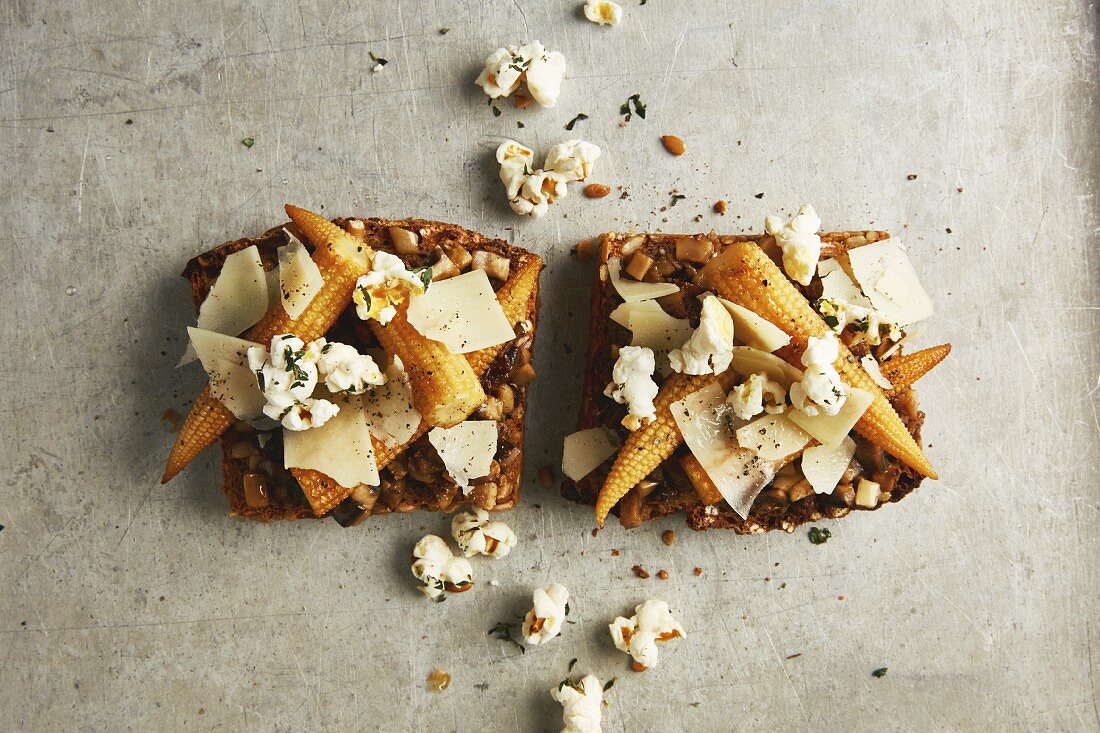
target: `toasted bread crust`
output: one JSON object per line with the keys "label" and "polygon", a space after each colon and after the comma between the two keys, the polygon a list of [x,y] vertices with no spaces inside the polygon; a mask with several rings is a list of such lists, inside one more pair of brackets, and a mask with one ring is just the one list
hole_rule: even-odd
{"label": "toasted bread crust", "polygon": [[[832,495],[811,495],[782,507],[769,507],[758,501],[747,518],[743,519],[724,502],[706,507],[678,465],[678,459],[687,449],[683,446],[661,466],[666,478],[653,492],[632,507],[644,522],[682,511],[686,512],[686,525],[698,531],[714,528],[730,529],[739,534],[756,534],[778,529],[790,532],[800,525],[822,519],[843,517],[855,509],[866,511],[872,510],[843,503]],[[584,393],[577,430],[605,426],[623,436],[626,430],[620,424],[626,409],[603,396],[604,388],[610,380],[613,362],[611,346],[629,344],[631,332],[609,319],[610,312],[622,302],[602,267],[609,258],[622,256],[624,246],[630,247],[639,235],[605,234],[600,239],[599,256],[591,294],[590,318]],[[579,481],[564,479],[561,495],[574,502],[594,506],[610,466],[606,464]],[[823,256],[835,256],[854,246],[889,238],[886,232],[823,232]],[[919,443],[924,414],[917,409],[915,392],[909,390],[892,398],[891,402],[903,417],[910,432]],[[922,477],[886,456],[886,461],[898,475],[888,500],[875,508],[901,500],[920,484]],[[664,234],[646,234],[642,248],[648,253],[674,249],[676,239],[700,235]],[[757,241],[767,250],[770,244],[766,235],[706,235],[721,247],[740,242]],[[688,315],[698,317],[698,305],[688,298]]]}
{"label": "toasted bread crust", "polygon": [[[490,483],[476,485],[469,496],[463,496],[450,480],[429,486],[420,485],[386,489],[385,479],[372,514],[421,510],[452,511],[472,503],[492,511],[505,511],[514,507],[520,499],[527,388],[514,386],[516,409],[499,422],[501,455],[500,475]],[[397,254],[411,267],[429,264],[436,247],[458,247],[488,251],[509,258],[513,270],[532,259],[541,267],[541,260],[536,254],[452,224],[419,219],[360,218],[367,241],[374,248]],[[276,476],[267,486],[267,500],[250,503],[245,495],[243,478],[251,458],[233,458],[234,446],[248,440],[259,451],[255,432],[242,425],[223,434],[223,492],[228,499],[232,517],[262,521],[316,518],[299,486],[282,467],[281,449],[274,437],[262,455]],[[190,260],[181,275],[189,280],[196,309],[206,297],[227,256],[255,244],[267,271],[277,266],[277,249],[285,244],[284,227],[297,235],[291,223],[271,228],[261,235],[227,242]],[[334,330],[338,338],[359,348],[375,346],[367,329],[359,327],[346,314]],[[394,252],[388,233],[390,226],[403,228],[418,233],[421,245],[419,254],[403,255]],[[508,374],[509,348],[505,348],[481,381],[487,392],[498,387]],[[529,338],[533,343],[538,309],[538,288],[534,289],[524,318],[530,325]],[[434,451],[425,435],[410,446],[406,454]],[[335,219],[335,223],[344,227],[351,219]]]}

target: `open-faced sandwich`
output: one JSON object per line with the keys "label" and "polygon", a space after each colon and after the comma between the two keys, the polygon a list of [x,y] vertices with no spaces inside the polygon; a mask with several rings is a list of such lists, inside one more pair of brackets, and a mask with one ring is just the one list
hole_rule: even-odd
{"label": "open-faced sandwich", "polygon": [[884,231],[818,233],[820,218],[806,205],[790,221],[768,216],[763,235],[604,234],[598,242],[598,270],[593,290],[586,381],[578,432],[565,440],[563,495],[574,501],[593,505],[600,526],[613,510],[626,528],[684,509],[692,529],[731,528],[741,534],[793,528],[800,524],[899,501],[934,471],[919,444],[923,419],[912,384],[948,355],[949,344],[906,354],[907,328],[931,315],[933,308],[903,248]]}
{"label": "open-faced sandwich", "polygon": [[288,204],[289,222],[257,237],[229,242],[191,260],[185,270],[199,314],[184,361],[198,358],[210,378],[179,432],[162,479],[168,482],[210,444],[222,440],[225,493],[233,516],[264,521],[331,515],[347,526],[371,515],[422,509],[451,512],[466,504],[493,511],[512,509],[519,499],[527,389],[535,374],[530,362],[536,322],[540,257],[454,225],[422,220],[344,219],[333,221]]}

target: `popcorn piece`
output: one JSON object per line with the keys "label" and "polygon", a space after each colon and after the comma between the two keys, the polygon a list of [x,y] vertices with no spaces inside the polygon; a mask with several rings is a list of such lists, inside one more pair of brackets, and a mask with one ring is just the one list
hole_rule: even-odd
{"label": "popcorn piece", "polygon": [[[751,375],[742,383],[734,387],[730,392],[726,401],[735,416],[743,420],[748,420],[765,411],[769,414],[777,414],[783,412],[786,408],[786,391],[783,386],[772,380],[765,373],[756,373]],[[769,403],[765,405],[765,396],[770,397]]]}
{"label": "popcorn piece", "polygon": [[622,7],[616,3],[609,0],[586,0],[584,11],[585,16],[589,21],[602,25],[617,25],[621,22],[622,16]]}
{"label": "popcorn piece", "polygon": [[452,535],[466,557],[482,554],[497,558],[505,557],[516,544],[517,539],[513,531],[503,522],[489,520],[489,514],[485,509],[475,508],[472,512],[466,511],[457,513],[452,520]]}
{"label": "popcorn piece", "polygon": [[358,278],[352,297],[358,317],[364,321],[375,318],[384,326],[396,315],[396,306],[408,298],[425,292],[430,276],[424,276],[423,270],[409,271],[399,257],[382,251],[378,251],[374,254],[370,272]]}
{"label": "popcorn piece", "polygon": [[653,400],[657,396],[659,389],[652,377],[655,370],[655,357],[653,351],[647,347],[625,346],[620,349],[618,358],[613,368],[612,381],[605,389],[605,395],[619,403],[627,405],[628,413],[622,424],[631,430],[636,430],[646,422],[651,422],[656,419],[656,410]]}
{"label": "popcorn piece", "polygon": [[790,394],[793,407],[810,416],[821,414],[836,415],[845,402],[847,389],[834,365],[839,355],[839,343],[834,333],[826,333],[825,337],[809,337],[807,347],[801,358],[802,364],[807,367],[802,380],[791,385]]}
{"label": "popcorn piece", "polygon": [[784,224],[779,216],[766,216],[765,221],[765,231],[774,237],[783,253],[783,265],[786,272],[793,280],[805,286],[809,284],[814,274],[821,251],[821,240],[817,233],[821,225],[821,221],[811,204],[804,204],[793,218]]}
{"label": "popcorn piece", "polygon": [[669,361],[673,371],[693,375],[720,374],[728,368],[732,360],[734,325],[731,315],[718,298],[711,296],[703,300],[700,324],[682,347],[669,352]]}
{"label": "popcorn piece", "polygon": [[518,47],[510,46],[497,49],[485,59],[483,70],[475,82],[492,99],[508,97],[524,83],[534,100],[542,107],[553,107],[557,101],[566,66],[566,60],[560,52],[546,50],[541,42],[533,41]]}
{"label": "popcorn piece", "polygon": [[644,671],[658,663],[658,650],[657,643],[664,642],[677,638],[686,638],[686,633],[672,615],[668,603],[658,600],[649,600],[637,606],[635,615],[629,619],[622,617],[617,618],[608,626],[616,648],[632,655],[634,671]]}
{"label": "popcorn piece", "polygon": [[523,635],[528,644],[537,645],[545,643],[559,635],[568,611],[569,592],[563,585],[552,583],[542,588],[536,588],[533,593],[533,609],[526,614],[522,627]]}
{"label": "popcorn piece", "polygon": [[589,674],[579,680],[567,679],[551,690],[551,697],[563,705],[563,719],[564,727],[560,733],[601,733],[603,690],[601,682],[596,676]]}
{"label": "popcorn piece", "polygon": [[435,600],[440,600],[444,591],[461,592],[472,588],[472,567],[467,559],[455,556],[442,538],[435,535],[427,535],[416,544],[413,550],[414,561],[411,568],[412,574],[424,584],[420,589],[426,597]]}

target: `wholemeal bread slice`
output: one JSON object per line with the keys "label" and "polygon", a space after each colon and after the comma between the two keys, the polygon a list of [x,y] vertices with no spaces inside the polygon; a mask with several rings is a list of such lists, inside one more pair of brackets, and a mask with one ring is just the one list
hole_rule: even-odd
{"label": "wholemeal bread slice", "polygon": [[[445,471],[423,428],[406,448],[388,452],[388,465],[381,469],[379,487],[361,487],[353,492],[332,482],[314,487],[313,507],[293,475],[282,466],[281,430],[261,434],[239,420],[223,436],[223,489],[234,517],[264,521],[315,518],[314,505],[326,510],[339,504],[331,514],[346,525],[375,514],[424,510],[450,512],[469,504],[492,511],[511,510],[519,500],[528,383],[534,372],[529,363],[537,319],[539,257],[520,248],[452,224],[416,219],[346,218],[333,221],[375,249],[398,255],[409,268],[431,265],[442,278],[471,268],[475,254],[493,260],[490,281],[502,300],[510,294],[514,307],[506,313],[516,325],[516,339],[467,356],[478,372],[489,400],[470,419],[497,419],[499,429],[498,450],[489,476],[475,481],[472,491],[465,496]],[[196,309],[203,302],[228,255],[255,244],[266,271],[277,267],[277,249],[287,243],[283,228],[305,241],[290,223],[271,228],[259,236],[230,241],[190,260],[182,275],[189,280]],[[370,329],[355,316],[352,304],[329,333],[327,338],[350,344],[360,350],[380,348]],[[522,290],[508,293],[522,279]],[[507,266],[507,280],[498,277]]]}
{"label": "wholemeal bread slice", "polygon": [[[599,240],[596,274],[592,290],[586,376],[578,430],[596,427],[611,429],[623,440],[629,433],[621,424],[627,409],[604,395],[619,347],[630,344],[632,332],[610,319],[611,312],[624,302],[611,282],[606,265],[610,258],[626,260],[639,251],[653,259],[655,269],[665,265],[662,280],[679,285],[679,292],[657,299],[667,313],[697,323],[700,307],[697,296],[707,289],[699,272],[702,262],[684,264],[674,258],[678,246],[693,250],[692,241],[715,256],[724,248],[735,243],[754,242],[775,259],[779,254],[773,239],[766,235],[604,234]],[[778,529],[792,531],[799,525],[825,518],[839,518],[861,507],[855,504],[853,487],[843,484],[832,494],[799,493],[794,499],[774,482],[760,494],[746,518],[741,517],[724,501],[705,504],[680,463],[691,452],[682,444],[658,468],[630,491],[613,510],[627,527],[684,510],[687,525],[693,529],[728,528],[740,534],[753,534]],[[857,462],[882,485],[884,499],[875,508],[900,500],[920,484],[920,475],[866,441],[858,440]],[[594,506],[611,467],[609,461],[578,481],[564,479],[561,492],[569,500]],[[822,233],[822,258],[841,256],[849,249],[889,238],[884,231]],[[919,409],[915,392],[910,388],[893,391],[889,400],[918,444],[924,415]],[[869,353],[869,346],[852,346],[856,357]],[[803,288],[804,294],[812,300],[821,294]]]}

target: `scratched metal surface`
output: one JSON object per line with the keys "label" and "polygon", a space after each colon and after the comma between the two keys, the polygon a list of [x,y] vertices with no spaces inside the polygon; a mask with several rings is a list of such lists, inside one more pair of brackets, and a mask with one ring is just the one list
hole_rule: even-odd
{"label": "scratched metal surface", "polygon": [[[426,0],[382,3],[9,0],[0,9],[0,184],[3,337],[0,532],[0,730],[558,730],[561,711],[547,694],[568,666],[619,680],[609,693],[604,730],[1098,730],[1095,678],[1100,671],[1098,402],[1097,111],[1096,8],[1072,1],[792,2],[626,1],[624,26],[610,31],[583,22],[576,2]],[[178,271],[195,252],[276,223],[287,200],[328,212],[436,217],[509,238],[547,257],[524,504],[510,516],[521,545],[506,561],[476,563],[476,590],[437,606],[417,595],[405,559],[414,540],[447,525],[439,516],[385,517],[348,531],[328,521],[256,526],[225,517],[212,453],[167,488],[156,483],[172,436],[160,413],[185,408],[202,383],[197,369],[173,370],[192,311]],[[658,538],[675,520],[627,533],[614,526],[592,538],[590,515],[536,486],[534,469],[558,462],[560,439],[573,425],[581,379],[589,269],[567,256],[573,242],[606,229],[744,230],[809,199],[833,228],[883,227],[905,238],[939,309],[922,343],[953,342],[956,352],[922,386],[930,454],[943,477],[900,504],[833,523],[830,543],[814,547],[803,532],[754,537],[683,531],[670,549]],[[490,156],[505,135],[546,150],[578,112],[590,115],[575,132],[604,147],[595,178],[629,188],[629,198],[588,202],[575,191],[541,222],[518,221],[505,207]],[[493,115],[472,80],[489,50],[531,36],[566,54],[570,72],[557,108]],[[607,622],[653,595],[672,601],[690,637],[665,649],[657,669],[634,675],[608,641]],[[526,609],[531,587],[553,579],[570,587],[574,622],[559,640],[523,655],[485,632]],[[635,92],[649,105],[647,118],[619,127],[618,105]],[[684,136],[690,152],[674,160],[656,142],[664,132]],[[444,694],[427,693],[424,677],[438,666],[454,676]],[[668,581],[635,579],[633,564],[670,571]],[[725,219],[708,212],[717,198],[731,202]],[[372,75],[370,51],[391,62]],[[687,198],[665,211],[675,188]]]}

